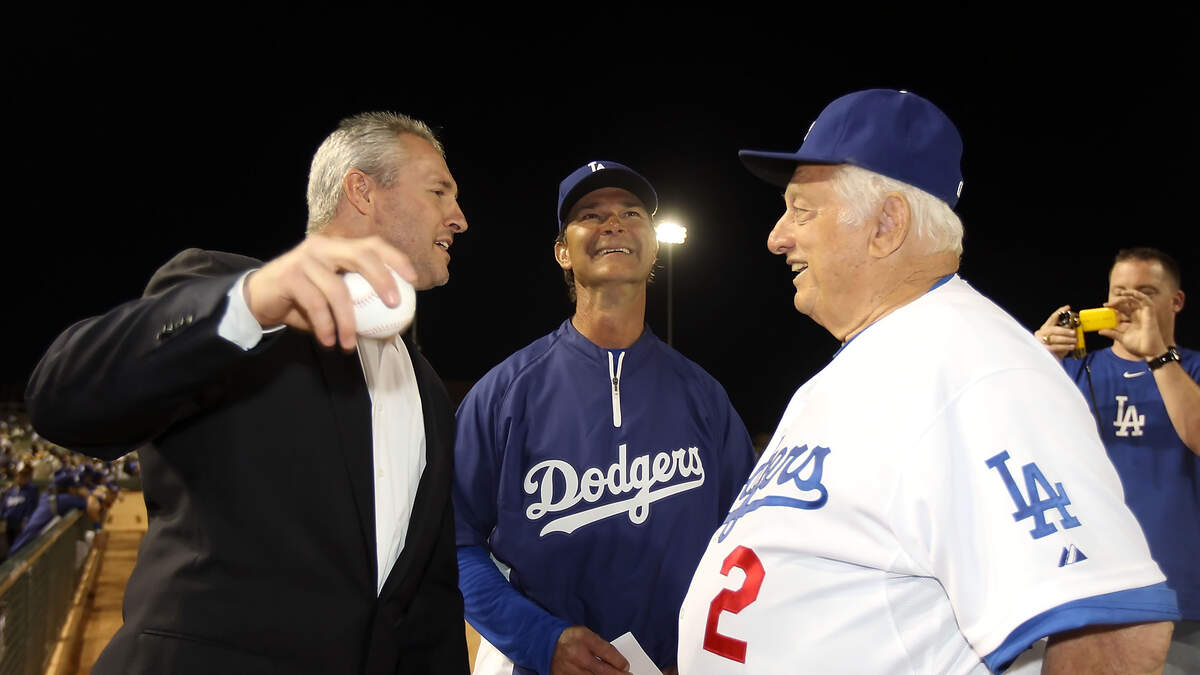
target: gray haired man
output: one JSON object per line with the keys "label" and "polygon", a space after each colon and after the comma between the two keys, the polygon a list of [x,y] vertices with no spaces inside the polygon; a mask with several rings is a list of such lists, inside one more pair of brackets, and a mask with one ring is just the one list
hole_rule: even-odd
{"label": "gray haired man", "polygon": [[458,591],[450,488],[453,423],[448,398],[435,372],[408,340],[357,338],[349,293],[339,273],[360,272],[391,306],[400,298],[388,267],[420,290],[447,283],[450,243],[467,228],[440,145],[426,125],[401,114],[371,113],[346,119],[313,157],[308,235],[296,248],[267,263],[228,253],[185,250],[152,277],[142,297],[69,327],[51,346],[31,377],[26,398],[34,425],[42,435],[63,446],[103,459],[114,459],[138,447],[150,524],[125,595],[123,625],[95,664],[94,673],[465,673],[467,664],[461,595]]}

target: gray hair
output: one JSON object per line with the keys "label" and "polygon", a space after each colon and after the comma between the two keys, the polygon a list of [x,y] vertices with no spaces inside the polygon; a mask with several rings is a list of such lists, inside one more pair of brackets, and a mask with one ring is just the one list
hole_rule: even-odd
{"label": "gray hair", "polygon": [[310,170],[307,192],[308,215],[307,234],[317,232],[333,219],[342,193],[344,176],[352,169],[358,169],[375,179],[386,189],[394,184],[403,157],[396,141],[402,134],[410,134],[426,140],[444,157],[444,149],[430,128],[425,123],[402,114],[390,112],[366,112],[341,120],[337,129],[324,140],[314,155]]}
{"label": "gray hair", "polygon": [[850,164],[841,164],[832,177],[832,187],[844,206],[839,212],[838,221],[844,225],[853,226],[862,223],[873,209],[878,209],[885,193],[894,192],[902,194],[908,201],[916,240],[927,244],[930,254],[949,250],[960,256],[963,250],[963,228],[961,220],[947,203],[914,186]]}

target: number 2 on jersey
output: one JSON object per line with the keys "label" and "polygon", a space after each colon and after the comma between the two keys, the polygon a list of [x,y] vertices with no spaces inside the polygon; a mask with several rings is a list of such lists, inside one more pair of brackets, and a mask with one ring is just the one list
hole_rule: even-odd
{"label": "number 2 on jersey", "polygon": [[747,643],[719,633],[717,629],[721,611],[727,611],[736,614],[756,600],[765,575],[764,569],[757,555],[750,549],[739,545],[725,558],[720,574],[727,576],[733,567],[737,567],[745,571],[745,578],[741,587],[737,590],[723,589],[717,594],[710,605],[703,644],[705,650],[741,663],[745,663]]}

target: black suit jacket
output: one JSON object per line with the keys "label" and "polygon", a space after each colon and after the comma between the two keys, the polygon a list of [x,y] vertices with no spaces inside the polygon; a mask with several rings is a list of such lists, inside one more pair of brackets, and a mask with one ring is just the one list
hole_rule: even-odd
{"label": "black suit jacket", "polygon": [[37,432],[60,445],[107,460],[138,448],[149,524],[124,600],[124,624],[95,665],[94,673],[465,673],[468,667],[449,496],[453,439],[452,411],[442,383],[426,360],[410,347],[422,403],[427,446],[427,466],[421,478],[403,550],[377,599],[371,406],[358,355],[324,349],[308,334],[288,329],[269,335],[248,353],[216,334],[230,288],[240,274],[261,262],[233,254],[187,250],[158,270],[142,298],[70,327],[56,340],[33,373],[25,398]]}

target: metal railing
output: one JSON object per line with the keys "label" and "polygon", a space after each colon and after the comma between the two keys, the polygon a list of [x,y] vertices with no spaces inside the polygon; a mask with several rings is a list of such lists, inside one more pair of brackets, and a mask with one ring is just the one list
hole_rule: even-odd
{"label": "metal railing", "polygon": [[72,511],[41,535],[0,566],[0,675],[39,675],[44,671],[72,602],[82,565],[91,544],[91,523],[81,511]]}

